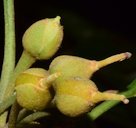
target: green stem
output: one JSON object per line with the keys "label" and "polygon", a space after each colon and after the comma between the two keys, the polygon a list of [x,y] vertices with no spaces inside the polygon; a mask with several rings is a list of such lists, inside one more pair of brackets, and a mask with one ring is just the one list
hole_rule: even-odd
{"label": "green stem", "polygon": [[[106,101],[102,103],[96,107],[89,113],[88,114],[89,118],[90,116],[92,120],[95,120],[96,119],[104,113],[119,103],[121,102],[119,101]],[[134,97],[136,94],[136,80],[135,80],[128,86],[132,86],[134,88],[128,88],[130,89],[124,92],[120,94],[122,94],[126,96],[128,98]]]}
{"label": "green stem", "polygon": [[[21,121],[21,120],[27,116],[32,113],[33,112],[26,109],[24,107],[19,113],[17,120],[17,123]],[[30,112],[31,112],[31,113],[30,113]]]}
{"label": "green stem", "polygon": [[8,98],[9,97],[13,94],[14,91],[15,81],[18,75],[22,72],[30,67],[30,66],[37,60],[30,55],[30,54],[25,51],[24,50],[19,60],[19,62],[18,62],[16,67],[13,73],[13,76],[12,76],[6,91],[4,99]]}
{"label": "green stem", "polygon": [[16,100],[12,106],[9,117],[8,126],[8,128],[16,128],[17,117],[20,110],[20,106],[18,104]]}
{"label": "green stem", "polygon": [[[7,117],[8,115],[8,111],[4,111],[11,106],[14,102],[16,97],[15,95],[14,95],[10,97],[1,103],[0,104],[0,115],[1,113],[0,120],[0,127],[4,127],[6,124]],[[3,114],[3,112],[4,112],[4,113]]]}
{"label": "green stem", "polygon": [[1,76],[0,91],[0,102],[4,101],[3,100],[3,96],[4,98],[5,91],[7,87],[9,80],[10,79],[14,69],[15,63],[15,31],[14,14],[14,0],[3,0],[4,6],[4,11],[5,27],[5,42],[4,55],[4,59],[3,63]]}
{"label": "green stem", "polygon": [[13,95],[12,96],[5,100],[1,103],[0,104],[0,114],[1,114],[9,107],[14,103],[16,97],[17,96]]}
{"label": "green stem", "polygon": [[47,116],[49,116],[49,113],[45,112],[36,112],[26,117],[22,120],[20,121],[18,125],[21,124],[26,123],[30,123],[40,118]]}
{"label": "green stem", "polygon": [[7,118],[8,114],[8,111],[5,111],[0,117],[0,128],[5,128]]}

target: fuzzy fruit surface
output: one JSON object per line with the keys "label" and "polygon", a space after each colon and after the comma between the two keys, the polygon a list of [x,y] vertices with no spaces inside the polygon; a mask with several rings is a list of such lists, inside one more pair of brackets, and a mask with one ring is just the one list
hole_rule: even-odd
{"label": "fuzzy fruit surface", "polygon": [[[63,56],[56,57],[52,62],[49,68],[50,73],[59,72],[63,73],[62,74],[61,76],[64,77],[73,77],[78,76],[84,78],[90,78],[94,72],[98,70],[98,68],[96,64],[96,61],[91,61],[87,59],[82,58],[74,56],[62,55]],[[57,79],[62,78],[60,77]]]}
{"label": "fuzzy fruit surface", "polygon": [[119,100],[124,101],[126,96],[107,92],[102,92],[98,91],[98,90],[94,82],[88,79],[84,79],[79,77],[74,77],[72,78],[68,78],[61,80],[61,82],[59,81],[55,87],[56,93],[55,100],[57,108],[64,114],[68,116],[74,117],[80,115],[89,111],[92,107],[93,106],[97,103],[101,101],[108,100]]}
{"label": "fuzzy fruit surface", "polygon": [[49,69],[49,70],[51,74],[55,72],[60,72],[62,74],[61,77],[58,78],[57,81],[60,79],[60,80],[66,77],[66,78],[69,77],[76,77],[76,76],[89,79],[93,74],[94,73],[101,68],[108,65],[118,61],[122,61],[131,57],[131,53],[127,52],[123,53],[122,53],[114,55],[102,60],[98,61],[94,60],[90,60],[75,56],[64,55],[56,57],[51,63]]}
{"label": "fuzzy fruit surface", "polygon": [[38,21],[30,26],[26,31],[23,36],[22,42],[23,42],[24,49],[34,57],[36,57],[38,59],[48,59],[54,55],[58,49],[61,44],[63,37],[63,28],[60,24],[60,17],[58,16],[55,18],[48,18],[41,20]]}
{"label": "fuzzy fruit surface", "polygon": [[[56,93],[55,100],[57,108],[65,115],[69,116],[74,117],[89,111],[93,105],[93,103],[91,101],[90,97],[93,93],[97,91],[97,89],[93,83],[93,82],[86,80],[82,80],[79,78],[66,78],[68,79],[63,79],[57,87],[56,85]],[[91,84],[92,86],[89,85]]]}
{"label": "fuzzy fruit surface", "polygon": [[44,86],[41,82],[42,79],[48,77],[49,75],[49,74],[46,70],[39,68],[32,68],[30,69],[29,69],[19,75],[16,80],[16,88],[17,97],[17,101],[19,104],[21,106],[29,110],[43,110],[48,104],[51,101],[52,97],[52,96],[49,90],[45,84]]}

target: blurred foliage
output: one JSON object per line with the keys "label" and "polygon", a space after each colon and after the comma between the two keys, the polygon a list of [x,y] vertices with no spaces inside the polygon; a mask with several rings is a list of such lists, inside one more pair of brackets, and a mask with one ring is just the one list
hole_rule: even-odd
{"label": "blurred foliage", "polygon": [[[65,1],[60,1],[62,0],[54,1],[34,0],[15,0],[16,14],[16,26],[17,48],[17,59],[19,59],[21,52],[22,48],[21,39],[24,32],[32,23],[40,19],[47,17],[54,17],[59,14],[62,18],[62,23],[64,27],[64,38],[63,43],[59,51],[56,55],[68,54],[82,57],[92,59],[100,60],[109,56],[115,54],[128,51],[133,53],[133,55],[131,59],[118,63],[109,66],[102,69],[95,74],[92,79],[95,81],[101,91],[102,90],[112,89],[124,91],[126,87],[136,76],[136,35],[135,31],[136,27],[134,17],[136,10],[134,7],[134,1],[130,2],[109,1],[99,1],[79,0],[71,1],[73,0]],[[107,112],[100,118],[94,122],[98,128],[99,126],[103,127],[118,128],[122,127],[126,128],[135,127],[136,125],[136,113],[135,104],[136,106],[135,98],[133,98],[128,105],[119,105]],[[72,128],[79,127],[78,122],[84,122],[80,127],[82,128],[86,127],[91,127],[90,125],[86,125],[82,126],[84,124],[88,124],[88,118],[78,118],[78,120],[69,119],[65,119],[59,112],[55,116],[41,121],[48,125],[47,126],[55,128],[67,127]],[[38,62],[34,65],[35,67],[39,66],[47,69],[51,60],[44,62]],[[3,53],[1,50],[1,58]],[[50,125],[46,123],[46,121],[51,124]],[[1,49],[3,45],[1,43]],[[56,117],[60,115],[60,118]],[[58,127],[56,123],[56,122],[58,122]],[[0,40],[3,42],[3,39]],[[2,14],[0,18],[3,16]],[[2,58],[1,61],[2,64]]]}

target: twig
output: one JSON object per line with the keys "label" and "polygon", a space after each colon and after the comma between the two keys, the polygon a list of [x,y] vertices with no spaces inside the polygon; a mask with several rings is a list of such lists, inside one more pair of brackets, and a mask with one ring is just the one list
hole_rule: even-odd
{"label": "twig", "polygon": [[49,116],[49,113],[45,112],[36,112],[32,114],[31,114],[23,119],[23,120],[20,121],[19,124],[28,123],[30,123],[40,118],[47,116]]}
{"label": "twig", "polygon": [[15,31],[14,14],[14,0],[3,0],[4,6],[4,10],[5,26],[5,42],[4,55],[4,59],[2,69],[1,79],[0,88],[0,102],[4,101],[3,100],[3,99],[7,85],[8,85],[9,79],[10,79],[14,69],[15,63]]}
{"label": "twig", "polygon": [[13,95],[1,103],[0,104],[0,114],[1,114],[9,107],[14,103],[16,97],[17,96]]}
{"label": "twig", "polygon": [[19,112],[21,108],[18,104],[16,100],[12,106],[9,117],[8,126],[8,128],[16,128],[17,117]]}

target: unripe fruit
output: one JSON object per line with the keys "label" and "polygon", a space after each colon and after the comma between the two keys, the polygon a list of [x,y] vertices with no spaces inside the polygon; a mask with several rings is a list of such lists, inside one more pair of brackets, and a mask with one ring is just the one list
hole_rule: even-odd
{"label": "unripe fruit", "polygon": [[58,49],[61,44],[63,37],[63,28],[60,24],[60,17],[58,16],[55,18],[48,19],[48,18],[38,21],[30,26],[26,31],[23,36],[22,42],[23,42],[24,49],[34,57],[38,59],[48,59],[54,55]]}
{"label": "unripe fruit", "polygon": [[64,114],[68,116],[74,117],[87,112],[97,103],[101,101],[108,100],[120,100],[124,102],[124,103],[128,103],[129,102],[124,95],[121,95],[110,92],[102,92],[98,91],[97,87],[96,87],[95,83],[88,79],[78,78],[80,77],[75,77],[73,78],[67,78],[60,81],[62,82],[58,83],[57,82],[56,91],[56,95],[54,100],[58,109]]}
{"label": "unripe fruit", "polygon": [[[93,74],[95,72],[101,68],[105,66],[115,62],[117,61],[121,61],[123,60],[131,57],[131,53],[127,52],[125,53],[123,53],[115,55],[100,61],[90,60],[74,56],[63,55],[58,57],[53,60],[51,64],[49,69],[50,73],[59,72],[60,72],[63,74],[60,76],[65,77],[73,77],[78,76],[84,78],[90,78]],[[61,77],[58,78],[61,79]]]}
{"label": "unripe fruit", "polygon": [[56,72],[56,74],[49,75],[49,74],[46,70],[39,68],[30,68],[19,75],[16,80],[16,85],[15,89],[17,94],[17,101],[19,104],[21,106],[29,110],[42,110],[47,107],[48,103],[51,101],[52,97],[50,90],[51,82],[55,80],[58,76]]}

